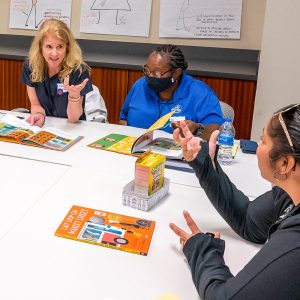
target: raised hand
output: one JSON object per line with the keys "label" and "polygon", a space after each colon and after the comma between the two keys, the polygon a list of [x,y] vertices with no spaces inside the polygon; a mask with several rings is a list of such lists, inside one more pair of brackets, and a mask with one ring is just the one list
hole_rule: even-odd
{"label": "raised hand", "polygon": [[[185,121],[179,121],[178,125],[179,127],[174,130],[173,135],[174,140],[179,144],[180,144],[182,149],[183,155],[186,161],[193,161],[196,157],[198,153],[201,149],[200,143],[200,139],[196,137],[193,136],[193,135],[186,124]],[[218,135],[219,135],[219,130],[215,130],[211,135],[209,141],[209,154],[211,159],[214,166],[215,168],[214,160],[216,151]]]}
{"label": "raised hand", "polygon": [[200,139],[196,137],[195,138],[189,129],[185,121],[179,121],[179,127],[174,130],[173,135],[174,140],[179,144],[180,144],[182,149],[183,155],[186,161],[191,161],[195,159],[198,153],[201,149],[200,143]]}
{"label": "raised hand", "polygon": [[[191,133],[195,133],[199,127],[199,124],[193,121],[189,120],[184,120],[184,121],[188,128],[191,132]],[[171,125],[174,130],[177,128],[179,128],[181,130],[180,121],[177,121],[171,124]],[[183,135],[183,133],[181,132],[182,137]]]}
{"label": "raised hand", "polygon": [[84,88],[86,84],[89,79],[87,78],[82,81],[83,82],[77,85],[69,85],[69,80],[70,80],[69,76],[66,76],[64,79],[64,89],[68,91],[69,95],[70,98],[75,99],[80,97],[80,93],[83,88]]}

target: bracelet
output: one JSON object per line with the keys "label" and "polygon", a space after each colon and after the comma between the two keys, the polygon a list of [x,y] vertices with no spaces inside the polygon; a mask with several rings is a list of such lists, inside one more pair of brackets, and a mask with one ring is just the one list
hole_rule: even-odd
{"label": "bracelet", "polygon": [[68,96],[68,100],[71,102],[79,102],[80,98],[81,100],[81,95],[78,95],[80,96],[73,98],[75,97],[71,97],[69,94]]}

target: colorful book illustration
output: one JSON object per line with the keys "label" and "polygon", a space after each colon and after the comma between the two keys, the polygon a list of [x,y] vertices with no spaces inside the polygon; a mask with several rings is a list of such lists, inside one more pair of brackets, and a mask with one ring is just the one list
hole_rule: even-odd
{"label": "colorful book illustration", "polygon": [[178,144],[171,138],[159,136],[159,132],[158,130],[163,128],[168,122],[170,118],[173,114],[173,111],[163,116],[152,125],[145,133],[138,137],[128,136],[120,134],[110,134],[88,145],[90,147],[110,151],[116,152],[129,155],[138,155],[147,151],[150,150],[156,153],[162,154],[171,159],[182,159],[182,153],[180,145]]}
{"label": "colorful book illustration", "polygon": [[155,225],[155,221],[152,221],[114,213],[77,206],[73,206],[70,210],[54,234],[57,236],[93,244],[146,256],[148,252]]}
{"label": "colorful book illustration", "polygon": [[66,150],[73,145],[83,138],[82,136],[75,136],[55,128],[48,127],[46,128],[41,128],[37,126],[33,126],[25,121],[20,119],[13,115],[9,114],[2,114],[0,117],[0,141],[10,142],[39,147],[55,150],[62,151]]}

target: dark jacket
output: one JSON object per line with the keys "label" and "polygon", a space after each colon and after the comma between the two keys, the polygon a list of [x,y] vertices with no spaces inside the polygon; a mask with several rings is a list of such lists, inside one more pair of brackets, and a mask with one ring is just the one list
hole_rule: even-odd
{"label": "dark jacket", "polygon": [[[61,87],[59,79],[57,74],[49,78],[47,73],[43,82],[32,82],[30,77],[31,75],[31,71],[28,64],[28,61],[26,61],[23,66],[23,70],[21,76],[21,81],[27,85],[35,88],[39,101],[41,105],[44,109],[47,116],[50,116],[63,118],[67,118],[68,96],[68,92]],[[88,70],[83,67],[83,71],[82,73],[77,69],[73,70],[70,75],[70,85],[77,85],[81,83],[86,78],[90,79]],[[80,116],[80,120],[87,120],[84,112],[85,104],[85,95],[93,90],[91,80],[89,80],[79,94],[83,97],[83,114]]]}
{"label": "dark jacket", "polygon": [[183,250],[188,260],[191,269],[194,282],[201,299],[256,299],[283,299],[287,300],[300,299],[300,205],[294,207],[290,197],[280,187],[275,187],[270,191],[258,197],[253,201],[249,201],[248,197],[238,190],[223,171],[217,162],[215,171],[208,153],[208,143],[201,142],[202,150],[190,165],[193,167],[201,185],[213,205],[235,232],[247,240],[256,243],[265,244],[262,248],[240,272],[234,277],[225,263],[223,256],[226,242],[201,233],[196,235],[189,239],[185,245]]}

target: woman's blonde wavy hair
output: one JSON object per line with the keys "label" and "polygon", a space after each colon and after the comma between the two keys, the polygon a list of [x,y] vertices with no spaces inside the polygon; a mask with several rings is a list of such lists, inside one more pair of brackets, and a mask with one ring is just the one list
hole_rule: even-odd
{"label": "woman's blonde wavy hair", "polygon": [[74,70],[78,69],[80,73],[85,69],[90,70],[89,66],[83,61],[82,54],[81,50],[78,44],[74,38],[70,30],[65,23],[56,19],[46,19],[40,27],[36,35],[33,40],[31,47],[29,51],[29,67],[31,71],[31,78],[32,82],[41,82],[45,79],[45,75],[48,71],[48,67],[47,63],[44,58],[42,52],[42,44],[45,37],[50,34],[54,34],[58,38],[62,40],[66,43],[66,55],[62,62],[61,70],[59,71],[58,76],[60,81],[63,82],[64,78],[68,75]]}

